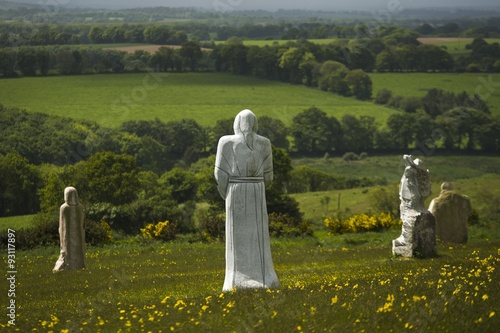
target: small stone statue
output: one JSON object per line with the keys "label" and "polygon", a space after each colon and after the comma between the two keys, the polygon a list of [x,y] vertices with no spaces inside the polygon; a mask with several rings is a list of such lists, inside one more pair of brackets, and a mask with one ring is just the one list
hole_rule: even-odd
{"label": "small stone statue", "polygon": [[466,243],[468,238],[467,221],[472,211],[470,200],[468,197],[457,193],[453,190],[452,184],[444,182],[441,186],[441,190],[440,195],[432,200],[429,207],[429,211],[434,215],[436,222],[436,236],[443,241],[457,243]]}
{"label": "small stone statue", "polygon": [[273,178],[272,149],[268,139],[256,134],[258,127],[256,116],[249,110],[243,110],[236,117],[234,123],[234,135],[230,135],[221,137],[218,144],[214,174],[217,182],[219,192],[226,204],[226,270],[223,291],[229,291],[235,288],[279,288],[280,286],[272,261],[268,226],[268,218],[265,195],[265,185],[271,182]]}
{"label": "small stone statue", "polygon": [[412,257],[416,255],[424,257],[435,255],[435,221],[433,216],[425,207],[424,201],[431,193],[431,184],[429,175],[429,171],[425,168],[422,160],[418,159],[413,160],[411,155],[404,155],[405,169],[401,180],[399,194],[401,202],[400,207],[400,215],[402,222],[402,232],[401,236],[393,241],[392,254],[407,257]]}
{"label": "small stone statue", "polygon": [[60,242],[60,256],[55,265],[52,272],[56,272],[65,270],[85,268],[85,255],[86,249],[84,225],[84,214],[83,207],[79,202],[77,191],[74,187],[67,187],[64,191],[64,197],[65,203],[61,205],[60,210],[59,228]]}

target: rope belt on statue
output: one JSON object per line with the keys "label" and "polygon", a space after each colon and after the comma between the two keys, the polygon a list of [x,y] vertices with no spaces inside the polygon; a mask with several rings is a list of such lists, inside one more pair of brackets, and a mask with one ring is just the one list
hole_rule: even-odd
{"label": "rope belt on statue", "polygon": [[264,182],[264,177],[230,177],[229,179],[229,183],[257,183]]}

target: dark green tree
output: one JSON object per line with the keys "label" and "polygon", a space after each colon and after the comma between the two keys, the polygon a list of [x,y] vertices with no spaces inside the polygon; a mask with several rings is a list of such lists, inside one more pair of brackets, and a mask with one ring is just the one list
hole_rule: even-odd
{"label": "dark green tree", "polygon": [[368,116],[361,116],[360,118],[350,115],[344,115],[341,120],[341,130],[343,137],[342,149],[345,151],[360,152],[372,149],[374,145],[374,139],[376,131],[375,118]]}
{"label": "dark green tree", "polygon": [[328,117],[326,113],[318,108],[313,107],[296,115],[293,119],[291,130],[291,134],[294,139],[295,148],[300,152],[309,153],[327,152],[339,147],[341,135],[341,128],[337,119],[333,117]]}
{"label": "dark green tree", "polygon": [[100,152],[91,156],[83,165],[84,174],[87,180],[88,192],[88,201],[94,203],[104,202],[119,205],[129,203],[136,199],[139,186],[138,169],[135,158],[129,155],[120,155],[109,152]]}
{"label": "dark green tree", "polygon": [[198,61],[202,58],[203,55],[199,43],[193,41],[190,41],[183,43],[181,47],[180,52],[181,57],[185,60],[186,64],[190,69],[192,71],[196,71],[198,65]]}
{"label": "dark green tree", "polygon": [[285,149],[286,151],[289,147],[289,143],[287,137],[288,133],[287,129],[285,125],[281,120],[269,117],[264,115],[258,118],[258,134],[268,138],[271,142],[273,146]]}
{"label": "dark green tree", "polygon": [[39,208],[39,204],[37,196],[37,190],[40,185],[40,176],[38,170],[34,165],[30,164],[28,160],[18,155],[10,153],[0,158],[0,216],[6,216],[32,214],[38,212]]}
{"label": "dark green tree", "polygon": [[178,203],[182,203],[193,200],[195,199],[197,191],[197,181],[195,175],[191,171],[185,170],[177,167],[165,173],[159,178],[158,183],[161,189],[161,192],[168,194],[167,198],[170,197],[174,199]]}
{"label": "dark green tree", "polygon": [[370,77],[363,70],[357,69],[351,71],[346,75],[345,80],[349,86],[353,94],[357,99],[362,100],[367,100],[371,98],[372,90],[372,82]]}
{"label": "dark green tree", "polygon": [[36,75],[37,58],[35,49],[31,47],[20,47],[17,52],[17,64],[22,74],[26,76],[32,76]]}

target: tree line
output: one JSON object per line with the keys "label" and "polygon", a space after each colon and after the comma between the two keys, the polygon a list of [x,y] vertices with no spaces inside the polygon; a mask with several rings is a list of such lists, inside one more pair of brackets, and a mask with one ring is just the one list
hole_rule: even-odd
{"label": "tree line", "polygon": [[[61,186],[76,180],[82,190],[88,188],[87,198],[95,203],[106,202],[115,205],[124,204],[150,195],[149,181],[155,182],[167,173],[173,183],[161,183],[163,190],[168,187],[173,200],[179,204],[198,196],[217,201],[218,197],[213,183],[213,156],[219,137],[232,133],[233,118],[218,120],[214,126],[204,127],[191,118],[165,123],[157,119],[125,121],[116,129],[104,128],[95,123],[24,111],[0,106],[0,152],[1,196],[0,215],[9,215],[33,213],[42,207],[51,207],[59,201]],[[420,101],[420,108],[415,111],[402,110],[390,116],[384,127],[377,124],[374,117],[346,115],[338,119],[315,107],[307,109],[294,116],[289,127],[280,120],[263,115],[259,119],[259,133],[271,140],[275,147],[277,180],[276,199],[285,193],[333,189],[324,184],[333,184],[334,189],[384,184],[385,180],[332,177],[310,169],[291,170],[289,152],[308,155],[344,155],[378,151],[405,150],[414,148],[476,150],[487,152],[500,152],[500,120],[491,116],[487,105],[477,95],[455,94],[432,88]],[[377,97],[376,101],[384,103],[400,99],[389,92],[389,98]],[[95,173],[109,178],[90,181],[89,177]],[[90,160],[100,165],[89,171]],[[193,181],[197,177],[203,177],[203,183]],[[116,170],[117,174],[109,175],[107,170]],[[48,188],[50,193],[41,195],[41,191]],[[55,183],[48,185],[50,179]],[[191,170],[188,176],[186,170]],[[179,178],[188,180],[173,180]]]}

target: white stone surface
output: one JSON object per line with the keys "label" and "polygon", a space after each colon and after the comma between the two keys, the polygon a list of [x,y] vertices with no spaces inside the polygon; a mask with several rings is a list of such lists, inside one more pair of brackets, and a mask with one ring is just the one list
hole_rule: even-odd
{"label": "white stone surface", "polygon": [[84,225],[84,212],[83,207],[79,202],[78,195],[76,189],[72,187],[66,187],[64,193],[65,203],[60,208],[59,230],[60,240],[60,255],[52,272],[74,269],[78,269],[85,268],[85,255],[86,249]]}
{"label": "white stone surface", "polygon": [[225,201],[226,207],[226,270],[223,291],[229,291],[235,288],[279,288],[280,286],[273,264],[270,246],[267,211],[265,193],[265,185],[271,182],[273,178],[272,151],[270,141],[256,134],[258,126],[256,116],[249,110],[243,110],[236,117],[234,123],[234,135],[223,136],[219,141],[214,174],[218,184],[219,193]]}
{"label": "white stone surface", "polygon": [[422,256],[430,256],[435,254],[435,223],[433,215],[429,214],[424,204],[425,199],[431,194],[431,185],[429,173],[420,159],[413,160],[411,155],[404,155],[405,169],[401,180],[399,193],[401,202],[400,207],[400,217],[402,221],[402,232],[401,236],[394,240],[392,251],[394,255],[406,257],[414,257],[417,253]]}

